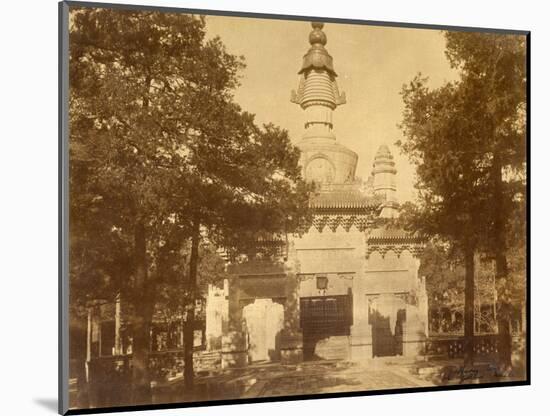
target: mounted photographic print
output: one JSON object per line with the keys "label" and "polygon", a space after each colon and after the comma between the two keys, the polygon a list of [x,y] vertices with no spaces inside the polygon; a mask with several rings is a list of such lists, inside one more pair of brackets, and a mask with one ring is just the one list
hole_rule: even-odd
{"label": "mounted photographic print", "polygon": [[69,414],[393,393],[529,384],[529,32],[347,20],[324,17],[280,16],[68,1],[60,5],[60,413]]}

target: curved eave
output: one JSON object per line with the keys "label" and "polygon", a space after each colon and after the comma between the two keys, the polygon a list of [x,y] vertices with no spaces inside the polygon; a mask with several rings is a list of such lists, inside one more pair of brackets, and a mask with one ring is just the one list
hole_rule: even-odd
{"label": "curved eave", "polygon": [[[384,201],[383,199],[376,196],[367,196],[358,192],[356,190],[352,189],[348,191],[331,190],[327,192],[321,192],[312,197],[309,202],[309,208],[320,213],[325,213],[328,211],[344,211],[367,212],[375,212],[381,208]],[[354,184],[345,184],[335,185],[325,185],[329,187],[352,185]]]}
{"label": "curved eave", "polygon": [[400,243],[398,244],[407,243],[421,243],[425,241],[425,239],[420,237],[402,237],[400,238],[375,238],[371,239],[371,238],[367,239],[368,244],[369,243],[376,244],[393,244]]}
{"label": "curved eave", "polygon": [[378,209],[381,204],[379,203],[343,202],[334,202],[332,203],[310,203],[308,208],[315,210],[332,210],[337,209],[348,210],[365,210],[374,211]]}
{"label": "curved eave", "polygon": [[381,244],[385,245],[394,244],[423,244],[427,239],[423,237],[416,234],[411,234],[403,232],[403,235],[385,236],[375,236],[367,238],[367,244]]}

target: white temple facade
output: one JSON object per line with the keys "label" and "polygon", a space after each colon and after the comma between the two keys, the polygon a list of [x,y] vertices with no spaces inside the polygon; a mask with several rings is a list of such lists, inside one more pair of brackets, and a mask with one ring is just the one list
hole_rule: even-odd
{"label": "white temple facade", "polygon": [[299,75],[298,89],[291,94],[292,103],[298,104],[305,114],[304,135],[297,145],[301,151],[300,162],[305,180],[315,182],[317,191],[310,201],[313,219],[305,233],[286,236],[284,253],[278,261],[251,261],[230,266],[231,277],[227,286],[227,320],[220,335],[223,367],[242,366],[255,361],[272,361],[295,362],[303,360],[327,359],[364,360],[386,356],[415,356],[422,353],[427,332],[427,300],[424,280],[418,276],[419,258],[423,244],[420,238],[391,226],[390,220],[400,214],[396,193],[396,166],[388,146],[381,146],[374,157],[372,175],[364,182],[356,177],[358,154],[339,143],[333,131],[333,112],[346,102],[345,95],[339,91],[333,61],[325,47],[327,40],[322,23],[312,23],[312,31],[309,37],[310,48],[304,56]]}

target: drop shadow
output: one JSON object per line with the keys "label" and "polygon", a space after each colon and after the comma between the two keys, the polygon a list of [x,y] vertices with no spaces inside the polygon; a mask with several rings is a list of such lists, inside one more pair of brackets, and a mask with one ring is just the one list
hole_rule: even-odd
{"label": "drop shadow", "polygon": [[44,408],[52,412],[57,414],[58,408],[58,399],[56,398],[36,398],[35,397],[34,402],[40,405]]}

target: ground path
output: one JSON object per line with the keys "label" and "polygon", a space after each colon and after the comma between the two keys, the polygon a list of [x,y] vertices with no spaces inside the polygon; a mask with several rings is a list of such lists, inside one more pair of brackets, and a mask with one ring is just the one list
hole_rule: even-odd
{"label": "ground path", "polygon": [[[362,391],[433,386],[433,382],[424,377],[414,373],[414,364],[409,362],[385,360],[379,359],[360,364],[342,361],[325,361],[307,362],[295,365],[282,365],[278,363],[256,363],[241,369],[234,369],[197,377],[196,382],[197,391],[193,400],[222,400],[238,398],[251,398]],[[155,403],[187,401],[182,395],[183,387],[182,380],[171,383],[171,388],[156,392]]]}

